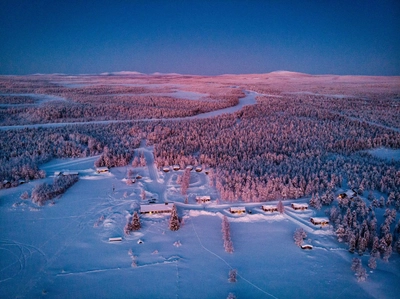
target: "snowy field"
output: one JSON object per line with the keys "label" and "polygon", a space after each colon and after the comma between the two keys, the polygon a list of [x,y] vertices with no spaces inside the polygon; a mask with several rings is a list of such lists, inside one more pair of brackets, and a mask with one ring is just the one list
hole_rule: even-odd
{"label": "snowy field", "polygon": [[[93,164],[97,157],[62,160],[54,160],[42,167],[49,176],[45,179],[31,182],[15,188],[0,190],[0,298],[86,298],[90,297],[113,298],[225,298],[232,292],[238,298],[394,298],[399,295],[400,259],[395,253],[387,264],[379,260],[377,269],[370,273],[366,282],[359,284],[350,268],[352,258],[359,256],[348,253],[346,244],[338,243],[330,227],[316,227],[309,222],[310,216],[324,216],[322,211],[317,213],[313,210],[300,212],[290,209],[290,201],[285,202],[285,214],[263,212],[260,204],[235,204],[251,212],[244,215],[230,215],[228,203],[217,204],[218,193],[210,187],[206,173],[192,172],[188,191],[189,203],[185,204],[176,180],[178,174],[182,175],[184,171],[158,172],[154,166],[151,147],[138,149],[143,152],[148,166],[134,169],[134,173],[143,176],[130,186],[125,183],[127,167],[113,168],[110,173],[96,174]],[[27,200],[19,199],[24,190],[30,192],[35,184],[51,180],[55,171],[79,171],[80,180],[59,198],[40,208]],[[139,209],[139,205],[154,197],[158,202],[175,201],[183,221],[181,228],[175,232],[168,230],[169,216],[157,215],[141,216],[142,229],[126,237],[123,230],[128,218]],[[227,216],[230,223],[234,254],[224,252],[221,229],[222,215]],[[300,226],[309,234],[304,243],[314,245],[314,250],[302,250],[293,243],[293,231]],[[211,204],[195,204],[195,195],[211,195]],[[237,283],[228,282],[228,274],[231,269],[237,269]],[[109,243],[109,237],[123,237],[121,242]],[[141,199],[140,195],[143,188],[146,192],[146,201]],[[365,255],[361,257],[365,266],[369,257]]]}

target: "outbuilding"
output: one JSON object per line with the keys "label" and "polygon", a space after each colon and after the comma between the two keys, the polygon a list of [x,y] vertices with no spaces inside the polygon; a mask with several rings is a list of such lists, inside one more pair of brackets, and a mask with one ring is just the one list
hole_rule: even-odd
{"label": "outbuilding", "polygon": [[302,204],[296,203],[292,203],[291,206],[294,210],[307,210],[308,208],[308,204],[304,203]]}
{"label": "outbuilding", "polygon": [[178,165],[173,165],[173,170],[176,171],[180,170],[180,166]]}
{"label": "outbuilding", "polygon": [[167,173],[167,172],[171,171],[170,170],[169,166],[164,166],[162,170]]}
{"label": "outbuilding", "polygon": [[196,172],[201,172],[202,171],[202,167],[201,166],[197,166],[195,169]]}

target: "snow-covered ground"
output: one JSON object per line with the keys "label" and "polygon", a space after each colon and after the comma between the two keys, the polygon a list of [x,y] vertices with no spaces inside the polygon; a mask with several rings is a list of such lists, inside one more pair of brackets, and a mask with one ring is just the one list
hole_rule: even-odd
{"label": "snow-covered ground", "polygon": [[26,94],[10,93],[0,93],[0,96],[17,96],[30,97],[35,100],[35,103],[21,104],[0,104],[0,107],[17,107],[32,106],[36,106],[44,103],[58,101],[63,101],[63,102],[67,101],[65,98],[57,96],[52,95],[38,94],[34,94],[30,93]]}
{"label": "snow-covered ground", "polygon": [[[86,298],[90,297],[111,298],[226,298],[230,292],[241,298],[396,298],[399,292],[400,260],[398,254],[393,254],[388,264],[379,260],[377,269],[370,273],[367,282],[358,283],[350,267],[353,255],[348,252],[345,244],[338,243],[332,233],[331,227],[316,227],[308,221],[311,216],[323,216],[323,212],[311,210],[300,212],[292,210],[289,201],[285,202],[286,214],[263,212],[260,204],[235,204],[246,207],[248,213],[244,215],[231,215],[229,211],[230,203],[217,203],[218,193],[210,187],[206,173],[192,172],[188,191],[189,203],[185,204],[176,178],[184,171],[159,172],[155,167],[151,147],[141,147],[137,152],[143,152],[148,166],[134,169],[134,174],[143,176],[130,186],[125,183],[128,167],[113,168],[110,173],[97,174],[93,166],[96,157],[52,161],[42,167],[48,174],[47,178],[0,191],[0,298],[36,298],[45,296],[51,298]],[[81,179],[60,198],[42,207],[37,207],[28,200],[19,199],[24,190],[30,192],[35,185],[44,181],[51,182],[54,171],[78,171]],[[168,230],[169,216],[161,215],[141,216],[142,229],[128,236],[124,236],[123,230],[128,218],[139,209],[139,205],[154,197],[158,202],[171,201],[177,202],[178,212],[183,221],[181,228],[175,232]],[[234,250],[233,254],[226,253],[223,246],[221,224],[224,214],[229,219]],[[314,246],[314,250],[302,250],[294,244],[293,233],[298,226],[304,228],[308,235],[306,243]],[[211,195],[212,203],[199,205],[195,202],[195,195]],[[238,277],[236,284],[228,282],[228,274],[231,269],[237,269]],[[122,242],[109,243],[109,237],[122,237]],[[146,201],[141,199],[140,195],[143,188],[146,192]],[[369,256],[362,256],[362,261],[365,268]]]}
{"label": "snow-covered ground", "polygon": [[379,148],[378,148],[367,151],[370,153],[370,154],[379,158],[383,159],[400,161],[400,149]]}

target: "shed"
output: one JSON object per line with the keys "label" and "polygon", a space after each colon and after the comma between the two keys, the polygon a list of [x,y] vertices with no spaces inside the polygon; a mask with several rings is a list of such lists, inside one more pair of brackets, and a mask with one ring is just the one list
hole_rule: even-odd
{"label": "shed", "polygon": [[294,210],[304,210],[308,209],[308,204],[304,203],[305,204],[292,203],[291,206]]}
{"label": "shed", "polygon": [[278,210],[277,206],[273,205],[262,205],[262,209],[267,212],[278,212]]}
{"label": "shed", "polygon": [[109,172],[109,168],[107,167],[96,167],[96,172],[99,173],[104,173]]}
{"label": "shed", "polygon": [[311,217],[309,221],[315,225],[319,225],[324,226],[329,224],[329,219],[325,217]]}
{"label": "shed", "polygon": [[143,214],[152,214],[167,213],[171,213],[173,205],[174,204],[165,203],[163,204],[158,204],[144,205],[140,205],[140,213]]}
{"label": "shed", "polygon": [[211,201],[211,197],[209,196],[196,196],[196,201],[199,203],[209,203]]}
{"label": "shed", "polygon": [[246,213],[246,209],[243,207],[230,207],[230,213],[235,214],[239,214]]}

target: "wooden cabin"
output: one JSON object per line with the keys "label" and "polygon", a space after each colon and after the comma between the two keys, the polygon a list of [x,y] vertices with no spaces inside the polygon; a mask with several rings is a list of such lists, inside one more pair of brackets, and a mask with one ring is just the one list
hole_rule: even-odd
{"label": "wooden cabin", "polygon": [[273,205],[263,205],[262,208],[263,211],[270,212],[278,212],[278,210],[277,206]]}
{"label": "wooden cabin", "polygon": [[109,172],[109,168],[107,167],[96,167],[96,172],[99,173],[105,173]]}
{"label": "wooden cabin", "polygon": [[308,204],[304,203],[305,204],[293,203],[292,202],[291,207],[295,210],[307,210],[308,208]]}
{"label": "wooden cabin", "polygon": [[311,217],[310,220],[310,222],[314,224],[314,225],[318,225],[322,226],[329,225],[329,219],[325,217]]}
{"label": "wooden cabin", "polygon": [[186,169],[193,170],[193,166],[192,165],[188,165],[187,167],[186,165]]}
{"label": "wooden cabin", "polygon": [[170,170],[169,166],[164,166],[162,169],[163,171],[167,173],[167,172],[171,171]]}
{"label": "wooden cabin", "polygon": [[196,196],[196,202],[199,203],[210,203],[211,201],[211,197],[209,196]]}
{"label": "wooden cabin", "polygon": [[239,214],[246,213],[246,211],[245,207],[230,207],[230,210],[229,208],[230,213],[235,214]]}
{"label": "wooden cabin", "polygon": [[201,166],[197,166],[195,169],[196,172],[201,172],[203,170]]}
{"label": "wooden cabin", "polygon": [[173,170],[176,171],[180,170],[180,166],[178,165],[173,165]]}
{"label": "wooden cabin", "polygon": [[171,213],[173,206],[173,204],[165,203],[163,204],[156,204],[140,205],[140,213],[143,214],[154,214],[167,213]]}

